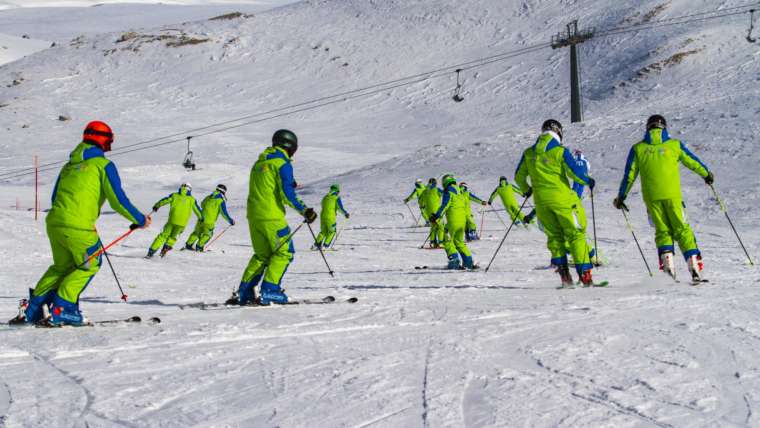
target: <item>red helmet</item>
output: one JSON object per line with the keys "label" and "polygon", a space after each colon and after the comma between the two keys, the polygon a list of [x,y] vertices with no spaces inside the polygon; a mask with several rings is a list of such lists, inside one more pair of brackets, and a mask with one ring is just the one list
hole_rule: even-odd
{"label": "red helmet", "polygon": [[97,146],[106,152],[111,150],[111,145],[113,141],[113,133],[110,127],[106,123],[99,121],[92,121],[85,127],[83,138],[83,142]]}

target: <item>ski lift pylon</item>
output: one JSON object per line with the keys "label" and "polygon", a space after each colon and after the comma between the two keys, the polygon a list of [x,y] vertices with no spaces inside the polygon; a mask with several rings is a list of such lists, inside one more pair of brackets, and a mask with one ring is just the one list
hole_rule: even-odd
{"label": "ski lift pylon", "polygon": [[196,166],[193,160],[193,152],[191,151],[190,144],[191,140],[193,137],[188,135],[187,140],[187,152],[184,158],[183,162],[183,166],[188,170],[195,170]]}
{"label": "ski lift pylon", "polygon": [[461,94],[462,88],[462,84],[460,80],[460,75],[463,70],[462,69],[459,69],[455,70],[456,74],[457,84],[455,88],[452,98],[456,103],[464,101],[464,99],[462,95]]}

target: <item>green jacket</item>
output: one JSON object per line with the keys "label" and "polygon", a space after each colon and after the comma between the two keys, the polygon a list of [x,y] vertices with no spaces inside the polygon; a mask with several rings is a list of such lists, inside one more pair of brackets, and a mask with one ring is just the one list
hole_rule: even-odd
{"label": "green jacket", "polygon": [[348,215],[348,214],[343,205],[340,197],[338,192],[331,191],[322,199],[321,206],[321,218],[328,223],[335,223],[336,213],[340,210],[344,216]]}
{"label": "green jacket", "polygon": [[420,206],[424,206],[422,196],[425,190],[425,186],[421,183],[415,183],[415,186],[411,194],[403,200],[407,204],[410,200],[417,199]]}
{"label": "green jacket", "polygon": [[58,177],[52,193],[52,206],[46,217],[46,223],[52,226],[65,227],[90,231],[95,230],[95,224],[100,214],[101,208],[106,198],[111,207],[130,222],[141,226],[145,224],[146,218],[129,200],[122,188],[120,178],[115,164],[105,158],[104,153],[99,147],[85,143],[80,143],[70,155],[70,160],[62,169]]}
{"label": "green jacket", "polygon": [[204,198],[201,204],[202,215],[203,223],[209,228],[213,229],[220,214],[230,225],[234,225],[234,221],[230,216],[227,210],[225,197],[220,191],[214,191],[213,193]]}
{"label": "green jacket", "polygon": [[505,181],[501,181],[498,187],[493,191],[488,200],[489,204],[493,203],[494,199],[499,196],[505,208],[513,207],[519,207],[518,203],[515,196],[515,192],[521,196],[524,195],[522,191],[511,184]]}
{"label": "green jacket", "polygon": [[285,221],[285,204],[289,205],[301,214],[308,208],[298,197],[295,190],[292,164],[288,155],[282,148],[270,147],[261,153],[257,161],[253,166],[250,173],[249,193],[247,201],[247,216],[250,221]]}
{"label": "green jacket", "polygon": [[[534,204],[546,206],[570,206],[579,202],[577,194],[572,190],[568,178],[588,186],[590,179],[587,174],[578,167],[570,151],[562,145],[559,137],[554,133],[550,131],[541,134],[534,145],[525,150],[518,165],[515,175],[516,184],[522,189],[533,189]],[[530,184],[527,182],[530,177]]]}
{"label": "green jacket", "polygon": [[443,193],[443,197],[439,208],[436,213],[436,217],[440,219],[443,214],[446,214],[447,222],[450,224],[455,224],[465,222],[469,208],[467,198],[461,188],[457,184],[452,184],[447,187]]}
{"label": "green jacket", "polygon": [[439,208],[441,203],[442,193],[441,189],[434,185],[427,185],[421,195],[422,205],[427,213],[431,214],[437,212]]}
{"label": "green jacket", "polygon": [[195,214],[202,223],[204,219],[201,210],[192,194],[187,188],[183,186],[178,191],[163,198],[154,204],[153,210],[157,212],[160,207],[169,204],[170,208],[168,223],[184,227],[186,226],[189,220],[191,213]]}
{"label": "green jacket", "polygon": [[707,177],[709,170],[681,141],[670,138],[666,129],[652,129],[646,133],[643,141],[633,145],[629,152],[623,177],[620,187],[618,196],[622,199],[626,197],[635,182],[637,175],[641,174],[641,183],[643,198],[647,202],[669,199],[682,199],[680,180],[679,162],[702,177]]}

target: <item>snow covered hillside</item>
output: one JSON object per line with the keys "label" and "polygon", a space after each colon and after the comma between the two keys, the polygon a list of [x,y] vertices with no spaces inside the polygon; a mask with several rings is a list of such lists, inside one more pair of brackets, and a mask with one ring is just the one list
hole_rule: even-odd
{"label": "snow covered hillside", "polygon": [[[12,318],[17,304],[51,261],[44,225],[31,217],[34,175],[23,175],[35,154],[46,167],[40,177],[42,207],[46,209],[57,172],[89,120],[106,120],[117,132],[113,155],[131,199],[143,210],[187,180],[201,199],[221,181],[229,187],[231,214],[239,222],[204,254],[175,251],[164,259],[147,261],[141,257],[167,217],[165,209],[154,216],[154,227],[134,234],[109,254],[131,302],[121,303],[107,264],[85,292],[81,305],[92,320],[160,315],[162,324],[55,330],[0,330],[0,425],[27,426],[757,426],[760,406],[758,292],[759,274],[747,262],[714,198],[699,177],[683,170],[684,201],[704,254],[709,283],[694,288],[661,275],[649,278],[620,213],[612,207],[630,145],[640,140],[647,115],[659,113],[668,117],[672,135],[684,140],[715,173],[717,186],[753,258],[760,252],[756,139],[760,134],[760,45],[746,42],[747,14],[597,38],[580,46],[586,121],[569,124],[569,51],[530,47],[546,43],[571,20],[602,30],[745,5],[739,0],[648,0],[635,2],[544,0],[310,0],[247,16],[86,35],[0,68],[0,312]],[[559,278],[549,269],[544,235],[536,229],[513,231],[489,273],[453,273],[413,268],[445,264],[443,252],[420,250],[426,231],[414,225],[402,202],[416,179],[454,173],[482,197],[488,196],[502,174],[512,178],[521,150],[533,143],[542,121],[552,116],[565,123],[566,145],[584,150],[598,184],[595,205],[599,246],[609,263],[594,274],[613,283],[608,289],[554,290]],[[283,283],[292,297],[359,297],[358,303],[209,311],[179,307],[187,303],[222,301],[236,285],[252,251],[244,221],[249,169],[275,129],[294,129],[302,143],[293,166],[306,203],[315,207],[331,183],[340,182],[351,219],[345,222],[335,251],[326,254],[337,276],[331,279],[305,228],[295,238],[297,255]],[[427,72],[522,48],[528,53],[463,71],[465,102],[452,102],[454,70],[423,81]],[[656,250],[637,186],[629,198],[633,223],[650,265],[656,268]],[[506,229],[493,213],[484,216],[484,239],[471,245],[477,261],[487,263]],[[290,106],[421,73],[419,82],[405,86],[386,85],[367,97],[338,96],[318,110]],[[97,228],[106,243],[121,234],[128,224],[107,208]],[[188,172],[181,166],[188,134],[199,170]],[[243,117],[226,131],[215,124]]]}
{"label": "snow covered hillside", "polygon": [[11,62],[23,57],[50,47],[51,43],[43,40],[35,40],[27,38],[13,36],[4,34],[0,34],[0,66],[7,63]]}

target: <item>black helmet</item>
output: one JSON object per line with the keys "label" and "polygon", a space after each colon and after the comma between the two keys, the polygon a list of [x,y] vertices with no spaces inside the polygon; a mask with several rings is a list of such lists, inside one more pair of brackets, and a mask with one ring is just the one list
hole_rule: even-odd
{"label": "black helmet", "polygon": [[283,149],[292,157],[296,152],[298,148],[298,140],[296,135],[292,131],[284,129],[280,129],[274,133],[272,139],[272,143],[273,147],[279,147]]}
{"label": "black helmet", "polygon": [[219,184],[216,188],[216,190],[220,192],[221,194],[225,195],[227,190],[227,187],[223,184]]}
{"label": "black helmet", "polygon": [[553,119],[549,119],[544,122],[542,126],[542,131],[551,131],[556,133],[561,139],[563,138],[562,127],[561,123],[558,121]]}
{"label": "black helmet", "polygon": [[506,182],[508,181],[506,176],[501,176],[499,180],[501,182]]}
{"label": "black helmet", "polygon": [[649,130],[653,128],[656,128],[663,129],[667,127],[667,123],[665,118],[663,116],[659,115],[653,115],[648,118],[647,123],[647,130]]}
{"label": "black helmet", "polygon": [[429,185],[437,185],[437,179],[435,178],[430,178],[428,182]]}

